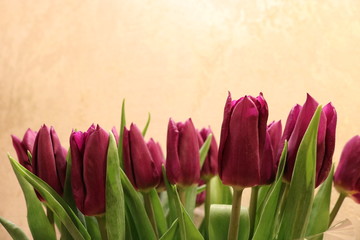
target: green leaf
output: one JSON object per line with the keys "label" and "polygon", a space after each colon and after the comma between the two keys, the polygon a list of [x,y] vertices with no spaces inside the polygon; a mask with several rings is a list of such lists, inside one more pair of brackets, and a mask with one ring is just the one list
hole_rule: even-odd
{"label": "green leaf", "polygon": [[118,152],[120,165],[121,169],[124,169],[123,162],[123,136],[124,128],[126,125],[125,107],[125,100],[124,98],[122,104],[121,119],[120,128],[119,137]]}
{"label": "green leaf", "polygon": [[121,182],[120,173],[120,166],[115,137],[111,131],[109,133],[109,143],[107,157],[106,192],[106,208],[105,217],[106,221],[107,235],[109,240],[113,239],[120,240],[125,239],[125,215],[124,194]]}
{"label": "green leaf", "polygon": [[156,239],[156,236],[154,232],[151,224],[146,213],[143,203],[139,196],[137,191],[133,187],[131,183],[121,168],[120,170],[121,182],[122,182],[125,199],[125,204],[126,204],[133,219],[136,224],[135,225],[138,235],[140,239],[144,239],[151,240]]}
{"label": "green leaf", "polygon": [[169,225],[175,221],[178,218],[177,213],[177,209],[175,203],[177,201],[177,197],[174,191],[173,192],[173,188],[169,182],[167,178],[166,171],[164,165],[162,165],[162,169],[163,177],[165,184],[166,188],[167,204],[168,210],[169,210],[167,218],[167,221]]}
{"label": "green leaf", "polygon": [[18,226],[11,222],[1,217],[0,218],[0,222],[6,230],[14,240],[28,240],[27,236],[25,234]]}
{"label": "green leaf", "polygon": [[199,151],[200,151],[200,167],[204,166],[203,165],[209,150],[211,144],[212,138],[212,134],[209,134],[206,139],[202,146],[201,147]]}
{"label": "green leaf", "polygon": [[179,236],[179,232],[178,234],[179,228],[178,219],[176,219],[170,227],[164,234],[160,239],[161,240],[177,240]]}
{"label": "green leaf", "polygon": [[93,216],[85,216],[84,219],[86,223],[86,227],[88,232],[91,237],[92,240],[101,240],[101,234],[100,232],[98,223],[95,217]]}
{"label": "green leaf", "polygon": [[[333,166],[326,180],[321,184],[320,188],[315,197],[314,200],[310,216],[310,218],[306,233],[306,236],[310,236],[325,232],[329,228],[330,208],[331,193],[332,187],[332,183],[334,171],[334,167]],[[317,237],[312,239],[320,240],[323,238],[322,233]]]}
{"label": "green leaf", "polygon": [[277,239],[300,239],[304,237],[309,218],[312,205],[315,182],[316,158],[317,136],[318,128],[322,107],[319,106],[313,116],[301,142],[296,157],[295,164],[287,198],[285,204],[284,214],[280,226],[280,231]]}
{"label": "green leaf", "polygon": [[91,239],[87,231],[83,225],[71,209],[62,198],[58,195],[56,191],[52,189],[49,185],[22,166],[9,155],[8,156],[12,166],[15,172],[20,174],[24,179],[34,187],[45,200],[44,204],[51,209],[59,220],[64,224],[67,229],[75,239]]}
{"label": "green leaf", "polygon": [[194,210],[196,206],[197,187],[197,186],[198,185],[193,185],[184,188],[185,194],[185,206],[184,206],[187,212],[191,219],[193,219],[194,215]]}
{"label": "green leaf", "polygon": [[[212,240],[227,239],[229,227],[231,212],[231,205],[219,204],[213,204],[210,208],[210,212],[209,235],[209,239]],[[249,236],[250,224],[249,216],[247,208],[241,207],[240,217],[239,228],[238,240],[248,240]]]}
{"label": "green leaf", "polygon": [[262,207],[260,207],[261,212],[258,212],[259,217],[259,221],[256,228],[254,233],[253,240],[260,240],[269,238],[269,236],[273,236],[274,226],[277,215],[281,193],[282,177],[286,160],[287,148],[287,142],[285,142],[285,145],[281,155],[277,175],[274,184],[267,190],[269,193],[262,203]]}
{"label": "green leaf", "polygon": [[152,114],[148,113],[148,118],[145,126],[142,132],[142,136],[144,136],[144,138],[146,134],[151,120],[151,115]]}
{"label": "green leaf", "polygon": [[199,194],[206,190],[206,184],[202,185],[197,187],[197,192],[196,190],[197,194]]}
{"label": "green leaf", "polygon": [[34,239],[56,239],[55,231],[53,225],[49,221],[45,213],[42,205],[35,193],[34,189],[23,177],[18,171],[17,172],[13,166],[13,168],[16,176],[22,189],[25,198],[27,209],[27,214],[28,224],[31,232]]}
{"label": "green leaf", "polygon": [[232,191],[230,187],[223,184],[222,183],[218,175],[209,180],[211,181],[211,195],[210,193],[211,204],[232,204]]}
{"label": "green leaf", "polygon": [[159,234],[159,236],[161,236],[166,232],[168,228],[167,223],[163,209],[158,195],[155,189],[152,189],[149,194],[150,194],[150,198],[154,212],[157,226]]}

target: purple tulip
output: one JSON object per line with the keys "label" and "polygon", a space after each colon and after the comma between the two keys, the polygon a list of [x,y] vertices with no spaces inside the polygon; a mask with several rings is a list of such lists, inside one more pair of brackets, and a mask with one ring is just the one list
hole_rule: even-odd
{"label": "purple tulip", "polygon": [[[281,142],[282,142],[281,146],[283,146],[285,140],[288,140],[288,149],[287,160],[285,168],[284,177],[286,181],[290,182],[295,162],[297,152],[302,139],[305,133],[318,105],[318,104],[308,93],[306,102],[303,106],[297,105],[290,112],[284,131]],[[317,142],[316,174],[315,187],[319,186],[327,177],[331,167],[335,144],[335,138],[337,115],[334,107],[329,102],[323,109],[321,113],[318,131]],[[278,156],[280,151],[283,149],[279,149]]]}
{"label": "purple tulip", "polygon": [[202,179],[207,182],[209,180],[214,176],[218,174],[218,148],[214,135],[212,131],[209,126],[209,128],[205,128],[201,129],[198,133],[199,139],[199,147],[201,147],[206,139],[209,135],[210,134],[212,134],[212,138],[208,152],[200,172],[201,179]]}
{"label": "purple tulip", "polygon": [[347,195],[351,197],[358,203],[360,203],[360,173],[359,169],[360,165],[360,136],[357,135],[350,139],[346,144],[341,154],[340,160],[338,166],[334,175],[334,183],[335,187],[338,191]]}
{"label": "purple tulip", "polygon": [[111,130],[113,134],[116,141],[117,146],[119,143],[119,137],[118,130],[117,132],[115,125]]}
{"label": "purple tulip", "polygon": [[275,178],[277,170],[277,163],[276,159],[278,146],[279,145],[282,132],[282,128],[281,121],[276,121],[278,122],[272,122],[272,123],[268,125],[265,143],[264,152],[261,163],[260,172],[260,176],[261,182],[260,180],[260,185],[269,184],[273,182]]}
{"label": "purple tulip", "polygon": [[159,145],[152,139],[146,144],[140,131],[135,124],[131,124],[130,129],[124,128],[123,142],[124,162],[124,167],[126,174],[133,185],[137,189],[144,192],[150,190],[158,185],[160,181],[162,175],[161,166],[163,162],[162,152]]}
{"label": "purple tulip", "polygon": [[259,97],[246,96],[234,101],[231,98],[231,94],[229,93],[224,110],[224,117],[222,125],[218,159],[219,175],[223,183],[231,186],[244,188],[259,185],[261,182],[260,173],[261,175],[261,161],[264,150],[266,135],[268,112],[267,104],[261,93]]}
{"label": "purple tulip", "polygon": [[36,175],[52,187],[59,195],[63,194],[64,183],[66,174],[66,158],[67,150],[61,146],[60,141],[53,127],[49,128],[45,125],[43,125],[38,132],[36,136],[33,148],[32,159],[32,169],[34,174]]}
{"label": "purple tulip", "polygon": [[21,142],[20,139],[13,135],[11,135],[14,148],[15,148],[20,164],[30,171],[31,173],[32,171],[32,165],[28,157],[27,151],[29,151],[32,155],[33,149],[33,148],[37,132],[33,131],[29,128],[25,133]]}
{"label": "purple tulip", "polygon": [[86,132],[72,132],[70,139],[70,145],[72,161],[72,170],[71,174],[72,184],[72,190],[77,208],[85,215],[90,216],[99,215],[105,212],[105,198],[106,176],[106,172],[107,154],[109,142],[109,134],[98,125],[96,128],[93,124]]}
{"label": "purple tulip", "polygon": [[166,166],[167,174],[169,181],[173,184],[178,184],[182,186],[189,186],[193,184],[197,184],[199,180],[200,176],[200,165],[199,146],[197,133],[191,119],[189,119],[184,123],[181,122],[175,123],[171,118],[168,125],[167,142],[167,155]]}

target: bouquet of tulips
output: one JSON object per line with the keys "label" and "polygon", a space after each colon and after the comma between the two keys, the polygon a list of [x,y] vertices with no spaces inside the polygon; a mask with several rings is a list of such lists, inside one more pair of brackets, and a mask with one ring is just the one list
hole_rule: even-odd
{"label": "bouquet of tulips", "polygon": [[[337,114],[331,103],[322,107],[309,94],[304,105],[297,105],[291,109],[283,132],[281,121],[268,123],[268,105],[262,94],[256,97],[248,96],[233,101],[230,92],[225,104],[219,147],[210,128],[196,129],[191,119],[179,123],[169,119],[165,158],[159,143],[152,139],[146,141],[145,137],[150,121],[150,114],[146,125],[142,131],[134,124],[126,126],[124,101],[119,132],[114,128],[108,132],[98,126],[93,125],[85,132],[73,130],[69,138],[70,146],[68,150],[63,147],[54,129],[43,125],[38,132],[28,129],[22,140],[12,135],[13,144],[17,154],[18,161],[9,155],[9,159],[24,194],[27,208],[27,220],[33,239],[60,239],[169,240],[175,239],[186,240],[208,239],[217,240],[311,239],[323,239],[323,233],[329,229],[345,197],[350,197],[360,203],[360,137],[356,136],[347,143],[342,153],[340,161],[335,172],[332,161],[335,145]],[[22,230],[13,223],[0,217],[0,222],[14,240],[29,239]],[[244,188],[251,188],[251,196],[248,208],[242,206],[241,198]],[[334,207],[329,207],[333,181],[340,196]],[[194,209],[202,209],[200,218]]]}

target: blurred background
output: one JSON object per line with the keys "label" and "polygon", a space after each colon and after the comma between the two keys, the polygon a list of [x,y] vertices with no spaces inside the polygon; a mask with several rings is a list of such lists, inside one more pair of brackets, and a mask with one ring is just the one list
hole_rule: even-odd
{"label": "blurred background", "polygon": [[[0,0],[0,118],[0,215],[16,223],[28,233],[25,204],[22,193],[6,156],[7,152],[16,156],[11,143],[10,133],[22,138],[27,127],[38,130],[43,123],[54,126],[64,146],[69,147],[68,139],[72,129],[85,130],[93,123],[97,123],[107,130],[119,125],[122,98],[126,98],[127,121],[136,123],[141,129],[144,125],[149,111],[152,117],[147,136],[153,136],[165,148],[167,125],[169,117],[181,122],[191,116],[196,127],[211,126],[218,141],[222,121],[223,107],[229,90],[236,99],[246,94],[255,95],[263,91],[270,112],[269,121],[281,119],[284,127],[288,112],[296,103],[303,104],[308,92],[321,104],[333,103],[338,113],[337,140],[334,161],[338,161],[342,148],[348,139],[360,132],[360,2],[356,0],[298,1],[274,0],[244,0],[240,1],[220,0],[193,1],[165,0],[152,1],[124,0],[82,1],[78,0],[50,1],[10,1]],[[348,218],[359,230],[360,205],[347,198],[335,222]],[[10,239],[4,229],[0,226],[0,239]],[[338,197],[334,189],[332,205]]]}

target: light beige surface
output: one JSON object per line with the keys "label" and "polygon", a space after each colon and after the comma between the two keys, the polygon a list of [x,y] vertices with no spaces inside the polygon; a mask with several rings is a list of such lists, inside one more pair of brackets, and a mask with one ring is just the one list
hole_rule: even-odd
{"label": "light beige surface", "polygon": [[[83,131],[92,123],[98,123],[106,129],[118,124],[122,99],[127,98],[127,119],[143,127],[148,111],[152,113],[152,122],[148,134],[159,140],[164,148],[167,122],[170,116],[180,122],[191,116],[197,127],[211,125],[218,139],[224,103],[229,89],[236,99],[245,94],[255,95],[262,90],[271,110],[269,120],[282,119],[284,123],[289,110],[296,103],[304,103],[307,91],[322,104],[332,101],[338,112],[337,145],[334,159],[338,160],[342,147],[349,138],[360,133],[360,44],[360,2],[355,0],[301,1],[270,0],[224,1],[184,1],[176,0],[148,1],[113,0],[101,1],[0,1],[0,6],[0,153],[0,215],[18,224],[27,231],[25,206],[22,194],[6,156],[6,152],[15,153],[11,144],[10,133],[21,137],[28,126],[36,130],[44,123],[55,126],[64,146],[68,147],[68,137],[73,127]],[[347,198],[338,220],[349,218],[356,223],[360,212],[360,206]],[[5,230],[0,226],[0,239],[8,239]]]}

